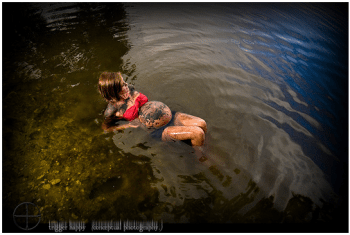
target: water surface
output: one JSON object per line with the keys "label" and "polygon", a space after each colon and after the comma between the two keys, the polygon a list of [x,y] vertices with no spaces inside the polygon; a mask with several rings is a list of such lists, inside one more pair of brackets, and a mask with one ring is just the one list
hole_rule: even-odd
{"label": "water surface", "polygon": [[[348,86],[347,4],[110,4],[61,3],[11,4],[3,4],[5,10],[4,31],[3,70],[3,196],[5,216],[23,201],[33,202],[41,208],[43,224],[53,220],[81,220],[88,222],[95,220],[161,220],[166,223],[300,223],[329,225],[346,220],[342,213],[347,201],[348,156],[347,151]],[[100,73],[106,71],[122,71],[127,82],[131,83],[151,100],[163,101],[173,110],[201,117],[206,120],[208,127],[205,146],[198,152],[185,143],[164,143],[153,139],[140,128],[105,134],[101,131],[102,115],[106,104],[97,92],[97,80]],[[10,15],[13,11],[20,12],[19,17]]]}

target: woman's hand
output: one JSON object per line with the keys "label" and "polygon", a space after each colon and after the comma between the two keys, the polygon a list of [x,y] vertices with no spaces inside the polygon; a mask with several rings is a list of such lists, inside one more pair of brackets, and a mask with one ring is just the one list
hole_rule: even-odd
{"label": "woman's hand", "polygon": [[125,124],[121,124],[114,126],[109,126],[104,123],[102,125],[102,129],[103,129],[105,133],[115,131],[123,130],[129,128],[137,128],[141,125],[141,121],[140,123],[139,119],[136,119],[132,121]]}
{"label": "woman's hand", "polygon": [[129,122],[129,127],[133,128],[137,128],[140,127],[141,123],[138,118],[134,119],[133,121]]}

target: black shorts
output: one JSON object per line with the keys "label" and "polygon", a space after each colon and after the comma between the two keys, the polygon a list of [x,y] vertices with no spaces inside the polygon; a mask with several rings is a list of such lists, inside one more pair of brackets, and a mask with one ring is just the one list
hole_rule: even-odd
{"label": "black shorts", "polygon": [[161,140],[162,138],[162,134],[165,128],[167,128],[169,126],[174,126],[174,123],[176,111],[172,111],[171,114],[172,112],[172,118],[166,125],[161,127],[158,129],[153,130],[150,134],[152,138],[158,139]]}

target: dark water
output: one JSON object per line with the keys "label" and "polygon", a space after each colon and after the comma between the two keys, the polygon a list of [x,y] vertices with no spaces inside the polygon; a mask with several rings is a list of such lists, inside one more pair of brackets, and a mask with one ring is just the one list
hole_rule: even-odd
{"label": "dark water", "polygon": [[[39,3],[33,4],[3,3],[3,217],[10,217],[18,204],[25,201],[32,202],[40,207],[43,224],[55,220],[81,220],[88,222],[95,220],[161,220],[166,223],[300,223],[332,226],[336,230],[345,228],[347,220],[348,178],[348,4],[147,4]],[[164,102],[173,110],[188,113],[205,119],[208,125],[207,142],[200,153],[185,143],[168,144],[154,140],[140,128],[105,134],[101,130],[102,115],[106,104],[97,92],[97,80],[100,73],[106,71],[122,71],[124,78],[150,99]]]}

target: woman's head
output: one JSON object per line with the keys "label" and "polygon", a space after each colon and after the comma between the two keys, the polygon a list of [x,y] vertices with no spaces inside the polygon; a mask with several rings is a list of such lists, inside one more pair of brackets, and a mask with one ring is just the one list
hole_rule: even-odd
{"label": "woman's head", "polygon": [[122,76],[120,72],[103,72],[100,76],[99,78],[98,89],[103,98],[108,101],[117,101],[121,99],[121,95],[125,92],[123,88],[124,88],[126,83],[124,81]]}

